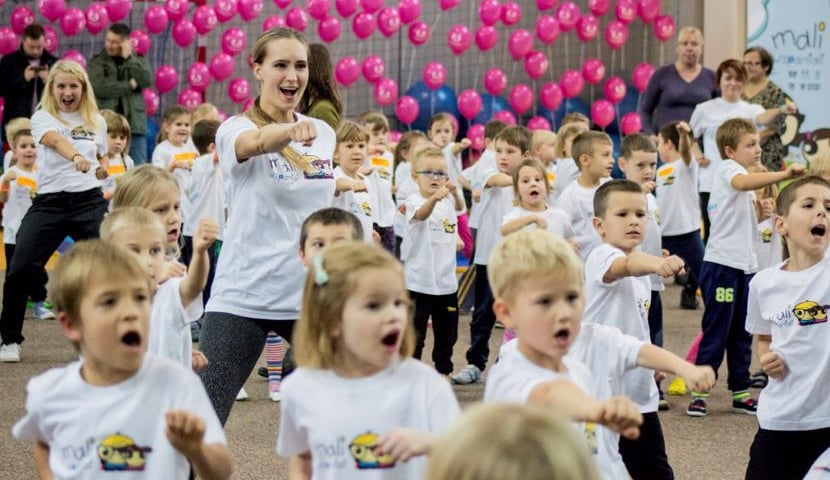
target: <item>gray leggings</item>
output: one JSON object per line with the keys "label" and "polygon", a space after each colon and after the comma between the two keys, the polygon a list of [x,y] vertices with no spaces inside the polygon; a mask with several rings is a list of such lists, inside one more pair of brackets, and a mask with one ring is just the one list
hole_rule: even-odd
{"label": "gray leggings", "polygon": [[199,373],[211,402],[223,427],[226,422],[238,393],[249,376],[263,350],[268,332],[273,331],[287,341],[291,341],[295,320],[269,320],[253,319],[222,312],[207,312],[204,317],[200,340],[201,350],[210,363],[205,370]]}

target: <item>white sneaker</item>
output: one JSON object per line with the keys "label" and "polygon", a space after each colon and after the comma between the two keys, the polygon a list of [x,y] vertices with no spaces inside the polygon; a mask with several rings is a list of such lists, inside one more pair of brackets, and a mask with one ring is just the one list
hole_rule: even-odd
{"label": "white sneaker", "polygon": [[238,393],[236,397],[236,401],[244,401],[249,399],[249,396],[243,386]]}
{"label": "white sneaker", "polygon": [[272,391],[268,393],[270,398],[273,402],[280,402],[281,400],[281,395],[279,391]]}
{"label": "white sneaker", "polygon": [[45,320],[56,319],[55,314],[48,308],[44,304],[44,302],[38,302],[33,305],[32,310],[35,317],[41,320]]}
{"label": "white sneaker", "polygon": [[15,363],[20,362],[20,345],[16,343],[11,344],[5,344],[0,347],[0,362],[11,363]]}

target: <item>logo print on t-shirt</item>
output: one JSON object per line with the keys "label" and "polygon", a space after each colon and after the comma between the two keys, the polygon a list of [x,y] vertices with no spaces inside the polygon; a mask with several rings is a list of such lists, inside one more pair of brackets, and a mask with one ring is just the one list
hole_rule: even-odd
{"label": "logo print on t-shirt", "polygon": [[153,450],[149,447],[143,447],[136,445],[131,437],[118,433],[105,437],[98,447],[98,454],[101,464],[101,469],[105,471],[143,471],[146,463],[146,454]]}
{"label": "logo print on t-shirt", "polygon": [[349,446],[350,452],[355,461],[355,465],[357,469],[373,469],[392,468],[396,465],[394,459],[390,454],[378,455],[376,454],[378,435],[372,432],[366,432],[355,437],[351,442]]}
{"label": "logo print on t-shirt", "polygon": [[333,179],[333,174],[332,164],[331,160],[320,159],[319,157],[311,155],[302,155],[301,158],[305,163],[306,165],[303,172],[306,179]]}
{"label": "logo print on t-shirt", "polygon": [[447,233],[451,234],[456,232],[456,225],[455,223],[451,223],[449,219],[444,219],[443,222],[443,229],[445,233]]}
{"label": "logo print on t-shirt", "polygon": [[90,132],[82,125],[80,125],[75,127],[70,131],[70,135],[73,140],[85,140],[94,141],[96,135],[92,132]]}
{"label": "logo print on t-shirt", "polygon": [[808,301],[803,301],[795,305],[792,311],[799,320],[799,325],[804,326],[827,322],[828,318],[828,309],[830,309],[830,305],[821,305],[814,301]]}
{"label": "logo print on t-shirt", "polygon": [[761,239],[763,243],[771,243],[772,237],[772,230],[769,228],[765,228],[761,233]]}

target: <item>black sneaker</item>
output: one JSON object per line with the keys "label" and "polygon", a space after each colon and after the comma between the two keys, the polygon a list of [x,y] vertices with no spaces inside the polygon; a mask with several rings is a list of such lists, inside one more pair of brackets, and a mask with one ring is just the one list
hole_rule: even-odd
{"label": "black sneaker", "polygon": [[686,286],[689,280],[689,276],[688,272],[683,274],[676,274],[675,277],[675,284],[676,284],[680,286]]}
{"label": "black sneaker", "polygon": [[264,367],[259,367],[257,370],[257,375],[261,377],[263,377],[267,379],[269,376],[267,367],[266,367],[262,366]]}
{"label": "black sneaker", "polygon": [[762,371],[759,371],[751,375],[751,388],[763,388],[767,386],[768,380],[768,375]]}
{"label": "black sneaker", "polygon": [[752,415],[756,415],[758,401],[754,399],[750,398],[745,399],[737,400],[733,400],[732,405],[732,411],[736,413],[742,413]]}
{"label": "black sneaker", "polygon": [[692,289],[684,288],[681,292],[680,308],[688,310],[696,310],[700,304],[696,295],[696,291]]}
{"label": "black sneaker", "polygon": [[707,407],[706,400],[703,398],[693,398],[687,409],[687,415],[694,417],[702,417],[706,416],[708,412]]}

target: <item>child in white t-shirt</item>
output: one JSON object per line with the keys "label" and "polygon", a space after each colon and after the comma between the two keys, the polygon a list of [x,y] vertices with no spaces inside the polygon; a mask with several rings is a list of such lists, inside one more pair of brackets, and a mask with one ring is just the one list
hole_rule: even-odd
{"label": "child in white t-shirt", "polygon": [[34,442],[35,466],[40,478],[97,479],[108,473],[133,474],[148,478],[189,479],[192,473],[201,478],[231,478],[232,460],[223,431],[200,380],[192,372],[169,360],[146,354],[150,324],[151,299],[154,281],[150,278],[146,262],[122,247],[109,242],[93,240],[77,243],[59,259],[50,291],[64,334],[78,349],[81,359],[66,366],[50,370],[30,380],[27,388],[26,415],[12,428],[14,437]]}
{"label": "child in white t-shirt", "polygon": [[5,142],[9,145],[9,149],[5,154],[3,160],[3,172],[8,171],[13,162],[14,152],[13,146],[14,144],[14,138],[16,133],[21,130],[30,130],[31,132],[32,126],[31,119],[26,117],[18,117],[10,120],[6,123],[5,128],[6,135]]}
{"label": "child in white t-shirt", "polygon": [[554,132],[546,130],[534,130],[532,134],[531,156],[539,160],[543,165],[550,188],[550,192],[551,200],[555,200],[555,193],[552,188],[555,184],[556,170],[556,136]]}
{"label": "child in white t-shirt", "polygon": [[556,198],[559,198],[567,187],[576,181],[580,174],[580,170],[577,159],[572,154],[573,142],[580,134],[589,130],[589,124],[581,122],[574,122],[576,123],[563,124],[559,129],[556,135],[556,139],[554,148],[556,156],[554,163],[554,167],[555,181],[553,185],[553,191]]}
{"label": "child in white t-shirt", "polygon": [[336,189],[331,206],[351,212],[360,219],[364,233],[364,240],[370,244],[380,241],[380,237],[373,226],[376,222],[377,186],[377,175],[374,170],[367,175],[363,175],[360,171],[368,154],[368,131],[353,122],[345,121],[340,124],[336,134],[337,144],[335,152],[335,159],[339,165],[334,169],[334,177],[336,181]]}
{"label": "child in white t-shirt", "polygon": [[131,135],[129,123],[126,118],[111,110],[105,109],[100,112],[106,123],[107,129],[107,145],[108,151],[106,156],[107,172],[107,177],[103,182],[102,190],[105,198],[110,200],[114,191],[118,180],[127,170],[134,168],[134,163],[132,159],[128,154]]}
{"label": "child in white t-shirt", "polygon": [[395,165],[394,184],[396,209],[394,223],[396,238],[396,256],[403,259],[406,228],[405,202],[408,196],[416,192],[417,187],[412,178],[412,162],[415,152],[421,144],[428,144],[426,137],[422,132],[416,131],[404,132],[395,148]]}
{"label": "child in white t-shirt", "polygon": [[458,415],[459,407],[449,384],[428,366],[411,358],[414,334],[408,323],[408,302],[402,266],[389,252],[358,242],[344,242],[326,248],[314,256],[306,278],[300,317],[295,328],[294,340],[298,369],[283,382],[280,427],[277,445],[278,454],[289,458],[289,469],[316,480],[330,479],[345,480],[365,478],[365,469],[387,469],[384,477],[409,480],[423,480],[426,469],[425,457],[437,437]]}
{"label": "child in white t-shirt", "polygon": [[543,229],[569,240],[573,239],[574,233],[567,215],[563,210],[548,206],[551,191],[546,168],[540,161],[534,158],[526,158],[519,163],[512,173],[514,195],[516,204],[503,218],[500,231],[503,237],[525,228],[536,228]]}
{"label": "child in white t-shirt", "polygon": [[[755,247],[758,258],[758,271],[762,270],[783,262],[783,242],[774,225],[775,205],[779,192],[777,184],[771,184],[755,190],[755,209],[758,222]],[[767,168],[760,163],[747,168],[748,173],[768,172]]]}
{"label": "child in white t-shirt", "polygon": [[462,171],[461,177],[469,184],[471,193],[471,202],[469,214],[469,225],[475,241],[480,221],[481,211],[481,194],[486,180],[483,176],[486,171],[495,168],[496,163],[495,144],[495,138],[507,125],[503,122],[499,120],[490,120],[485,124],[484,133],[484,139],[485,149],[480,155],[476,162]]}
{"label": "child in white t-shirt", "polygon": [[193,163],[200,154],[190,142],[191,130],[191,114],[183,107],[178,105],[166,108],[163,116],[162,127],[157,139],[157,145],[153,151],[152,158],[152,165],[172,173],[178,184],[182,196],[180,200],[181,204],[182,218],[187,219],[190,214],[190,205],[186,194],[190,189],[190,185],[192,181],[191,170]]}
{"label": "child in white t-shirt", "polygon": [[785,261],[758,273],[750,282],[746,330],[755,336],[761,365],[770,378],[766,387],[761,391],[757,411],[759,429],[752,444],[746,478],[750,480],[773,478],[803,478],[816,460],[830,445],[830,416],[827,412],[826,388],[830,365],[830,324],[827,319],[830,308],[830,285],[827,281],[830,259],[826,252],[830,242],[830,183],[818,177],[805,177],[788,184],[778,197],[775,228],[785,240],[788,256]]}
{"label": "child in white t-shirt", "polygon": [[360,125],[364,127],[369,134],[368,149],[369,154],[360,173],[367,175],[371,173],[375,175],[375,184],[377,191],[374,195],[376,200],[375,211],[375,227],[380,238],[381,245],[389,251],[394,254],[397,250],[395,228],[394,230],[396,208],[393,193],[393,176],[394,150],[390,148],[388,136],[390,130],[388,120],[382,112],[368,111],[361,114],[358,120]]}
{"label": "child in white t-shirt", "polygon": [[413,357],[420,360],[428,328],[427,324],[430,317],[435,341],[432,356],[437,371],[447,377],[453,371],[452,356],[453,348],[457,339],[458,321],[458,310],[456,264],[456,252],[464,247],[457,230],[457,215],[464,210],[464,202],[457,187],[448,180],[447,165],[445,157],[439,149],[432,147],[420,150],[413,161],[413,178],[420,190],[406,199],[407,224],[406,237],[410,243],[404,258],[406,287],[414,304],[413,322],[416,336]]}

